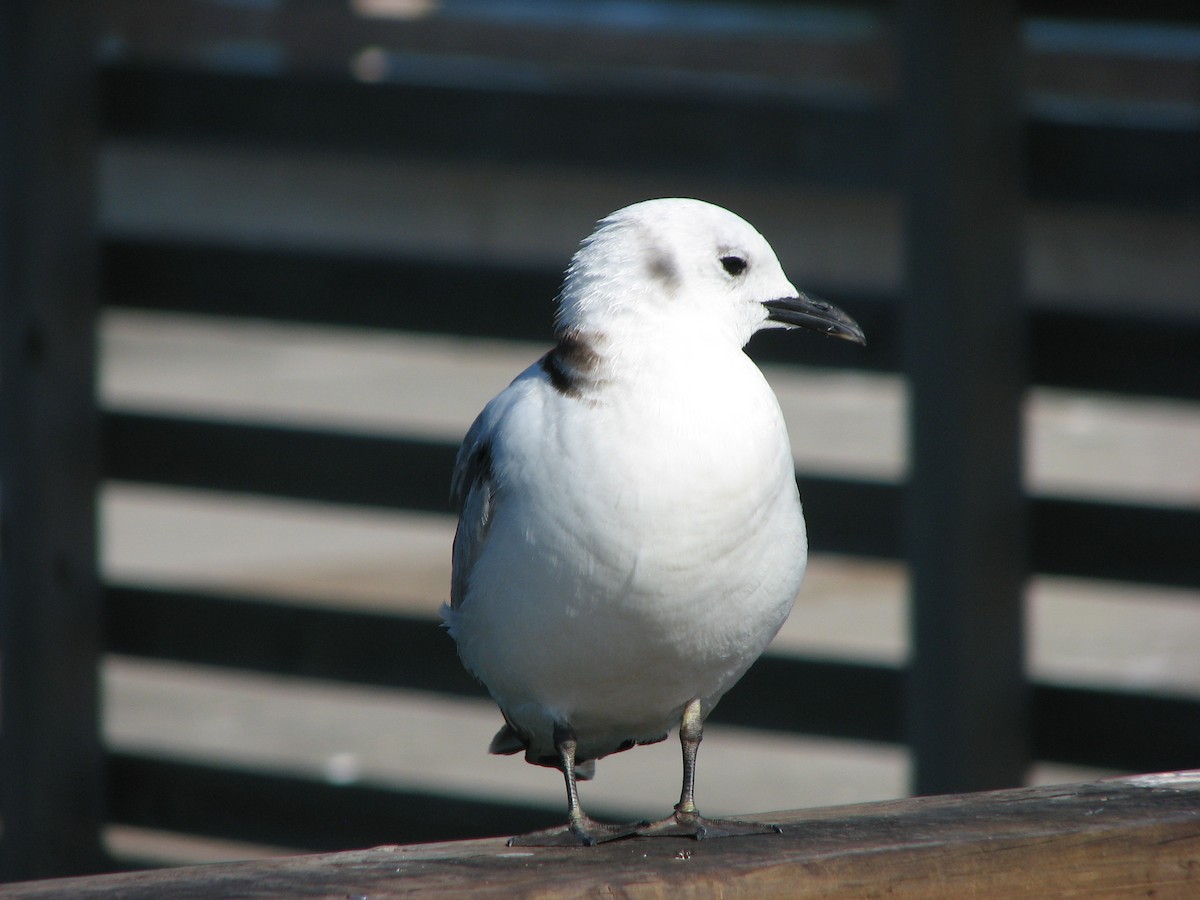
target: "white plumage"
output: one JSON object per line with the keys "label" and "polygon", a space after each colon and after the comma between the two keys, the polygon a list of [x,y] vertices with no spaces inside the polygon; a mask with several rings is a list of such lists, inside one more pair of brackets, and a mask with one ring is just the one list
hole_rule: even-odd
{"label": "white plumage", "polygon": [[[494,753],[525,749],[529,761],[566,771],[571,829],[532,842],[594,842],[637,830],[599,826],[578,810],[574,767],[637,744],[661,739],[688,714],[685,745],[713,706],[764,650],[790,611],[807,563],[806,533],[785,426],[774,393],[742,348],[758,328],[803,325],[862,342],[861,330],[839,310],[795,291],[763,236],[734,214],[698,200],[667,199],[641,202],[604,218],[571,261],[560,298],[556,346],[488,404],[469,430],[459,454],[453,489],[462,511],[455,543],[451,604],[442,611],[465,666],[486,686],[508,722],[491,746]],[[711,834],[720,830],[695,812],[685,771],[685,797],[657,832]]]}

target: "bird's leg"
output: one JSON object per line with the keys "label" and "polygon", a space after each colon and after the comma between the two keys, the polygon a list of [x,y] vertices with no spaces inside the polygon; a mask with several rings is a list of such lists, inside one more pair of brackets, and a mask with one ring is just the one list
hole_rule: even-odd
{"label": "bird's leg", "polygon": [[589,846],[633,835],[645,822],[628,825],[607,825],[596,821],[583,813],[579,800],[575,767],[577,740],[573,729],[565,725],[556,725],[553,733],[555,748],[559,758],[559,767],[563,773],[567,791],[568,815],[569,827],[537,831],[508,839],[508,846]]}
{"label": "bird's leg", "polygon": [[696,819],[700,816],[694,799],[695,789],[695,775],[698,750],[703,737],[703,725],[701,705],[699,699],[693,699],[685,707],[681,721],[679,732],[682,750],[683,776],[680,801],[675,807],[675,818],[680,821]]}
{"label": "bird's leg", "polygon": [[700,815],[695,802],[695,782],[696,760],[703,733],[703,714],[701,701],[697,698],[685,705],[679,730],[683,759],[683,780],[680,800],[671,816],[638,830],[638,834],[644,836],[688,836],[703,839],[741,835],[780,833],[782,829],[774,825],[723,819],[709,819]]}

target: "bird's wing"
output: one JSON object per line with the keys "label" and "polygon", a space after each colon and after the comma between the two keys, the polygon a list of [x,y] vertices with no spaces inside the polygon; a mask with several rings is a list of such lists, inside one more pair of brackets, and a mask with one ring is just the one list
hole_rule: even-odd
{"label": "bird's wing", "polygon": [[[470,573],[482,553],[496,509],[498,493],[502,493],[497,476],[497,460],[501,469],[506,455],[505,420],[550,380],[539,364],[535,362],[484,407],[469,429],[459,449],[451,481],[451,498],[460,514],[452,552],[452,573],[450,614],[464,603]],[[453,622],[452,614],[446,620]]]}
{"label": "bird's wing", "polygon": [[459,450],[451,483],[452,498],[459,510],[459,520],[453,544],[452,556],[451,609],[458,609],[465,596],[468,576],[483,548],[493,512],[495,489],[492,467],[492,444],[485,419],[488,411],[484,410],[471,426]]}

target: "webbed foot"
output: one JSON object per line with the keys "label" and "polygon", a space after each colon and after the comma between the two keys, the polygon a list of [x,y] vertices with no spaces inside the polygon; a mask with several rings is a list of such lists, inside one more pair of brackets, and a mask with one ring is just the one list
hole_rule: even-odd
{"label": "webbed foot", "polygon": [[601,823],[586,816],[580,816],[565,828],[550,828],[512,837],[506,842],[509,847],[530,847],[539,846],[550,847],[591,846],[633,836],[640,833],[640,829],[648,826],[647,821],[615,825]]}

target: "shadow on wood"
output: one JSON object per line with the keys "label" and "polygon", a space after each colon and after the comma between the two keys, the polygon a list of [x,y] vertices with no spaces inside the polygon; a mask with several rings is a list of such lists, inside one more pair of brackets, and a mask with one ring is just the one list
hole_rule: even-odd
{"label": "shadow on wood", "polygon": [[528,895],[567,897],[600,894],[719,896],[859,897],[879,895],[933,897],[989,896],[1024,897],[1068,893],[1081,896],[1195,896],[1200,890],[1200,770],[1196,771],[1105,780],[1095,783],[933,797],[775,814],[785,833],[700,842],[687,838],[632,839],[590,848],[508,848],[502,839],[387,847],[340,853],[12,885],[4,893],[9,898],[186,896],[190,898],[357,897]]}

